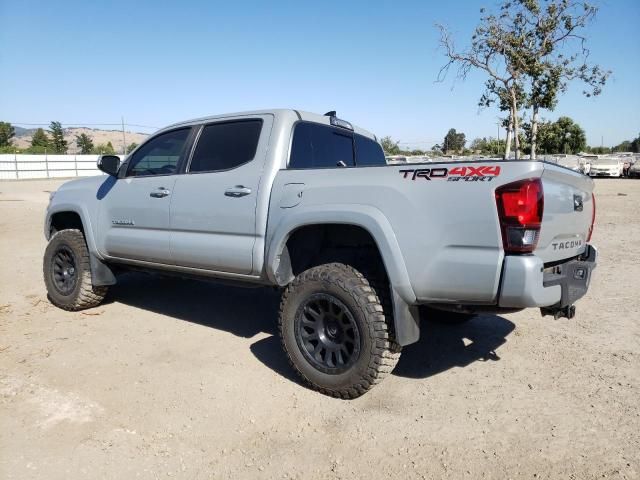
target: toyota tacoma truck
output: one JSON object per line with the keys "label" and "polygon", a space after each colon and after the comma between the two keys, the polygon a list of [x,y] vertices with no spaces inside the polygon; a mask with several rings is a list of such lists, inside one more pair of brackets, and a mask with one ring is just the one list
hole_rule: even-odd
{"label": "toyota tacoma truck", "polygon": [[272,110],[213,116],[174,124],[152,135],[121,162],[119,156],[101,156],[97,165],[106,175],[69,181],[52,194],[45,218],[44,279],[51,303],[70,311],[98,306],[121,273],[131,269],[276,287],[282,291],[278,320],[280,340],[293,368],[310,387],[339,398],[359,397],[394,369],[402,348],[419,340],[421,318],[450,323],[465,321],[479,313],[507,313],[531,307],[540,308],[543,315],[572,318],[576,301],[586,293],[596,261],[596,249],[589,244],[596,214],[592,179],[577,172],[541,161],[481,161],[388,165],[376,136],[337,117],[334,112],[320,115],[293,110]]}

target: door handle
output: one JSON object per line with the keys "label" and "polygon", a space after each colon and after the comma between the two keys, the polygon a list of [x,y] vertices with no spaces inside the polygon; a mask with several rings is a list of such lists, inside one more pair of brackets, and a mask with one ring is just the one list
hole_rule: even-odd
{"label": "door handle", "polygon": [[171,191],[163,187],[160,187],[155,191],[150,192],[150,196],[154,198],[162,198],[167,196],[170,195]]}
{"label": "door handle", "polygon": [[225,196],[232,197],[236,198],[245,196],[250,194],[251,193],[251,189],[243,186],[244,185],[237,185],[234,187],[229,188],[224,192]]}

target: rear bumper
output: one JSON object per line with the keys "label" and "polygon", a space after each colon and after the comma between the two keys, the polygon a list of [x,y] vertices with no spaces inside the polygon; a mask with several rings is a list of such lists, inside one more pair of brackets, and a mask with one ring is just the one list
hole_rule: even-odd
{"label": "rear bumper", "polygon": [[547,307],[564,307],[569,306],[586,294],[590,283],[592,271],[596,268],[597,251],[593,246],[587,245],[586,250],[580,257],[555,266],[551,269],[546,269],[541,259],[535,255],[519,256],[505,256],[498,306],[508,308]]}

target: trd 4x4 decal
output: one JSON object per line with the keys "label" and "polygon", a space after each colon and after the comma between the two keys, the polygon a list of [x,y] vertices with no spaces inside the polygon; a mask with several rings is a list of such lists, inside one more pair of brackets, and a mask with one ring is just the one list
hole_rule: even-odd
{"label": "trd 4x4 decal", "polygon": [[403,169],[399,170],[405,179],[409,178],[414,181],[419,178],[427,180],[447,178],[447,181],[490,181],[500,174],[500,166],[494,165],[483,165],[479,166],[457,166],[450,169],[445,167],[414,169]]}

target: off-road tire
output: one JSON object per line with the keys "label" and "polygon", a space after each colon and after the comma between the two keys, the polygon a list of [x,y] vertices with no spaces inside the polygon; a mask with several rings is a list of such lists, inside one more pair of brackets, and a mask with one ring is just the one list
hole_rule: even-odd
{"label": "off-road tire", "polygon": [[[308,269],[297,276],[284,292],[281,301],[278,326],[281,342],[293,368],[306,384],[312,388],[330,396],[346,399],[356,398],[365,393],[392,371],[400,357],[401,347],[393,339],[389,323],[392,316],[386,317],[378,294],[364,275],[353,267],[340,263],[328,263]],[[351,366],[344,372],[332,374],[321,371],[306,358],[296,336],[296,316],[310,298],[319,294],[334,297],[346,306],[357,326],[359,334],[359,353]]]}
{"label": "off-road tire", "polygon": [[476,317],[476,314],[463,313],[440,310],[421,305],[419,308],[420,319],[425,321],[447,325],[457,325],[465,323]]}
{"label": "off-road tire", "polygon": [[[76,311],[94,307],[102,302],[107,293],[108,287],[104,286],[95,287],[92,283],[90,267],[90,259],[84,235],[80,230],[74,229],[60,230],[52,236],[45,250],[43,264],[43,274],[49,300],[58,307],[70,311]],[[56,255],[62,250],[70,253],[74,266],[75,283],[71,291],[65,293],[57,286],[54,277],[54,264]]]}

